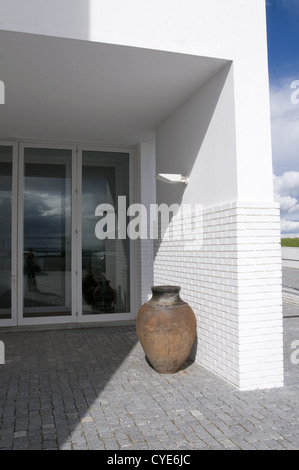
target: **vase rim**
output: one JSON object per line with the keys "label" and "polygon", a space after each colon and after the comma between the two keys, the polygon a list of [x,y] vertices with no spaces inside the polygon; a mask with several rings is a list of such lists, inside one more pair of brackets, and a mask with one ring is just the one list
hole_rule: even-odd
{"label": "vase rim", "polygon": [[166,285],[162,285],[160,286],[153,286],[151,289],[153,293],[179,293],[181,289],[181,287],[179,286]]}

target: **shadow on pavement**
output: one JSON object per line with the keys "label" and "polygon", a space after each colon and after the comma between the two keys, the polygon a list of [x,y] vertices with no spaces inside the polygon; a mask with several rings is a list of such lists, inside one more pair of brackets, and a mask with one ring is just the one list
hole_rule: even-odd
{"label": "shadow on pavement", "polygon": [[123,365],[122,381],[126,375],[131,376],[134,365],[126,365],[125,360],[137,342],[137,337],[133,327],[88,328],[63,330],[2,333],[1,338],[5,345],[5,365],[0,365],[0,449],[21,448],[61,448],[69,441],[71,435],[75,435],[78,427],[78,445],[84,438],[80,429],[80,423],[91,421],[91,412],[105,418],[105,406],[113,407],[113,399],[116,408],[122,389],[109,390],[109,394],[105,395],[105,388],[109,387],[109,382],[112,376]]}

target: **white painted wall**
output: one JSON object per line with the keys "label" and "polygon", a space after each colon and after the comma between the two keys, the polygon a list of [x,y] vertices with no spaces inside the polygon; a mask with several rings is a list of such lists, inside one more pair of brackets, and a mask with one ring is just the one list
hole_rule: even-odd
{"label": "white painted wall", "polygon": [[243,55],[250,60],[257,53],[256,46],[263,47],[264,35],[264,2],[257,0],[153,0],[149,2],[137,0],[69,0],[26,0],[26,8],[23,0],[0,0],[1,17],[0,24],[1,29],[102,42],[173,51],[177,52],[230,59],[236,59]]}
{"label": "white painted wall", "polygon": [[92,41],[126,45],[226,59],[234,61],[234,83],[237,155],[238,200],[265,201],[273,201],[271,155],[271,141],[268,90],[265,2],[258,0],[155,0],[148,2],[137,0],[75,0],[27,0],[25,8],[23,0],[0,0],[0,29],[88,40]]}
{"label": "white painted wall", "polygon": [[[181,240],[176,245],[160,240],[153,258],[150,246],[141,247],[141,294],[144,299],[152,280],[151,267],[154,262],[154,282],[182,284],[182,295],[195,309],[199,319],[197,360],[241,389],[281,386],[283,382],[282,352],[281,259],[279,239],[279,212],[273,201],[270,118],[268,83],[265,2],[261,0],[91,0],[27,0],[25,8],[23,0],[0,0],[0,29],[150,49],[225,60],[226,66],[199,89],[153,131],[157,130],[157,172],[190,174],[190,181],[187,187],[161,185],[157,187],[159,202],[172,202],[198,203],[204,205],[203,238],[196,250],[187,252]],[[151,189],[155,170],[153,149],[144,140],[140,147],[141,201],[148,205],[155,197]],[[74,61],[74,73],[81,64]],[[129,67],[128,61],[123,59],[123,67]]]}

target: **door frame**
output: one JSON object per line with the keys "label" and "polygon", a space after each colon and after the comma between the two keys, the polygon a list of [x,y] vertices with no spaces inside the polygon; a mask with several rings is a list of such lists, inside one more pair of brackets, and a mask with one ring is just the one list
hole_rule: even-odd
{"label": "door frame", "polygon": [[138,309],[139,298],[138,293],[137,275],[138,269],[138,248],[135,241],[130,240],[130,312],[126,313],[95,314],[87,315],[82,315],[82,260],[81,256],[82,250],[82,219],[81,212],[82,180],[82,155],[83,151],[122,153],[129,155],[129,205],[139,200],[139,196],[138,192],[139,184],[133,184],[133,182],[139,181],[139,161],[137,149],[131,146],[103,146],[90,144],[90,145],[80,144],[77,148],[77,163],[78,167],[77,174],[77,208],[76,215],[78,231],[77,232],[77,258],[78,263],[77,268],[77,295],[76,304],[78,307],[76,314],[78,323],[83,323],[125,321],[135,320]]}
{"label": "door frame", "polygon": [[[11,318],[0,320],[0,327],[18,326],[68,324],[76,323],[80,324],[87,323],[105,324],[106,323],[134,321],[139,307],[140,299],[139,265],[140,245],[137,241],[130,240],[130,313],[82,315],[82,274],[81,245],[82,241],[81,218],[82,162],[82,151],[112,152],[129,154],[129,204],[140,201],[140,157],[137,146],[117,145],[109,145],[39,141],[0,141],[0,145],[12,147],[13,151],[12,172],[12,222],[11,231],[12,235],[11,262],[11,289],[12,293]],[[71,315],[65,316],[33,317],[23,318],[23,242],[24,162],[24,149],[29,148],[38,148],[67,149],[72,151],[72,247],[71,251],[72,261],[71,273],[72,305]]]}
{"label": "door frame", "polygon": [[71,227],[72,225],[71,246],[71,287],[72,291],[71,310],[71,315],[59,316],[54,315],[42,317],[32,317],[24,318],[23,313],[23,298],[24,288],[23,263],[24,242],[23,238],[24,210],[24,156],[25,148],[38,148],[45,149],[68,150],[72,151],[72,206],[76,204],[75,183],[76,167],[76,147],[74,144],[70,144],[34,142],[19,142],[18,191],[18,258],[17,262],[19,275],[18,292],[17,325],[31,325],[71,323],[75,322],[75,308],[73,296],[73,289],[74,265],[75,255],[73,238],[74,238],[76,220],[73,216],[73,206],[72,208]]}
{"label": "door frame", "polygon": [[17,193],[18,183],[18,142],[6,141],[1,141],[0,146],[7,146],[12,148],[12,190],[11,201],[12,199],[11,208],[11,272],[10,276],[11,282],[11,317],[0,321],[0,326],[17,326],[17,304],[18,280],[17,257],[18,249],[17,226],[18,197]]}

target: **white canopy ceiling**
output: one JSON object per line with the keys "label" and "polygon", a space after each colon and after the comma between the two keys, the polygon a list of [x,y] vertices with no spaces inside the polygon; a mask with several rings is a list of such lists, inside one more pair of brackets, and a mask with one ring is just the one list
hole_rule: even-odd
{"label": "white canopy ceiling", "polygon": [[225,61],[181,54],[91,42],[4,31],[0,31],[0,79],[5,83],[5,104],[0,106],[0,138],[59,140],[81,142],[96,142],[133,143],[152,140],[156,128],[179,106],[225,65]]}

